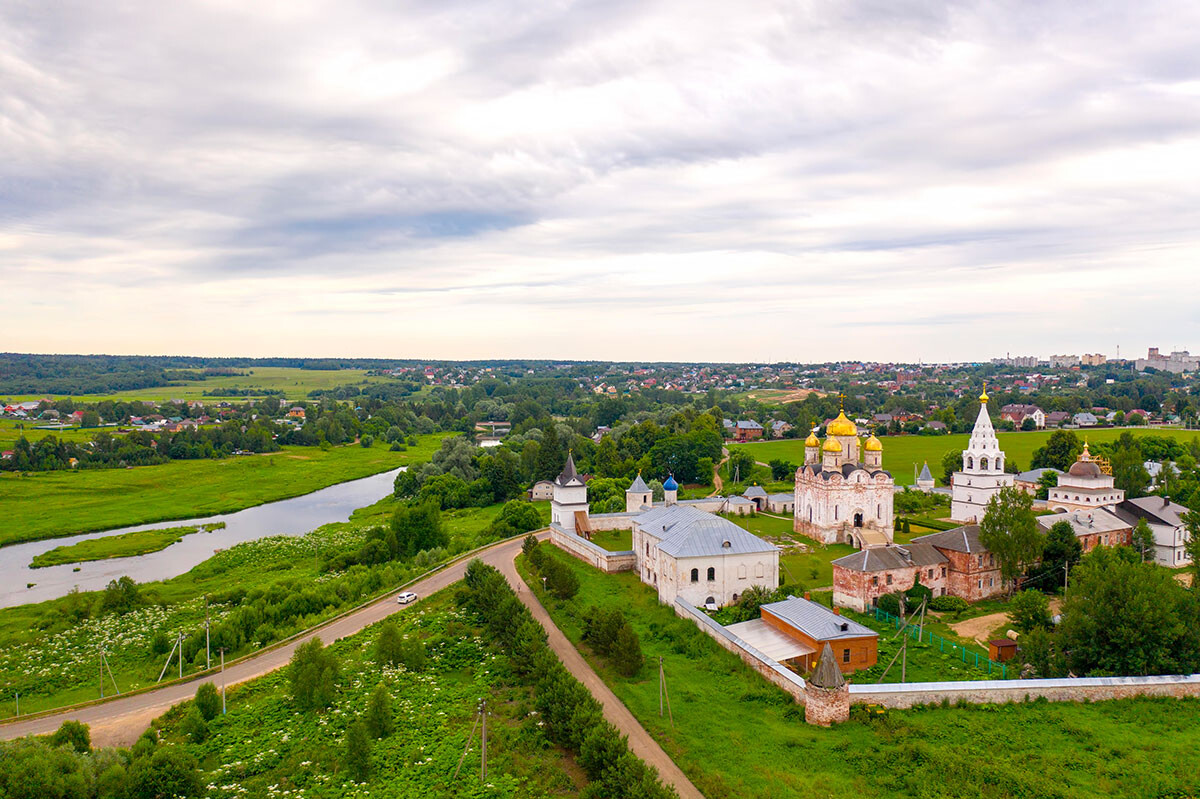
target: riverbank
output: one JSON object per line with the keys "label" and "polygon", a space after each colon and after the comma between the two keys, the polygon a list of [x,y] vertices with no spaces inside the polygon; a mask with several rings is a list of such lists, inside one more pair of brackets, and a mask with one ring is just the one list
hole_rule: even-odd
{"label": "riverbank", "polygon": [[135,531],[128,533],[83,541],[71,545],[58,547],[34,557],[30,564],[32,568],[44,568],[57,565],[82,563],[100,560],[132,557],[158,551],[182,540],[184,536],[200,532],[209,532],[226,527],[224,521],[196,526],[189,526]]}
{"label": "riverbank", "polygon": [[137,468],[0,474],[0,546],[157,522],[186,519],[228,513],[271,502],[307,494],[326,487],[430,459],[448,433],[423,436],[404,452],[393,452],[383,445],[367,448],[351,445],[323,450],[317,447],[286,447],[278,453],[231,457],[218,460],[184,460]]}

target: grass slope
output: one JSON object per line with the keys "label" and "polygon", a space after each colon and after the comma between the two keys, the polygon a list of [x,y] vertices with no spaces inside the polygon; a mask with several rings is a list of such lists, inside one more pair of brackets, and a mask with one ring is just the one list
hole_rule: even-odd
{"label": "grass slope", "polygon": [[[804,724],[802,708],[668,608],[658,604],[652,591],[628,574],[608,576],[568,558],[583,577],[579,594],[572,602],[555,602],[534,589],[564,632],[579,646],[582,609],[592,604],[620,606],[639,634],[647,664],[632,680],[620,677],[603,661],[580,647],[603,679],[709,799],[765,799],[858,796],[882,799],[985,797],[989,799],[1088,799],[1098,796],[1180,797],[1197,795],[1200,783],[1194,764],[1196,747],[1200,745],[1200,700],[1136,699],[1089,704],[1038,703],[934,708],[879,712],[856,707],[850,722],[826,730]],[[657,664],[662,656],[675,724],[659,716]]]}
{"label": "grass slope", "polygon": [[128,469],[79,470],[0,475],[0,546],[17,543],[161,521],[225,513],[281,499],[302,495],[331,485],[429,459],[447,433],[421,437],[418,445],[403,452],[392,452],[383,446],[364,448],[352,445],[325,450],[314,447],[286,447],[278,453],[211,460],[185,460]]}
{"label": "grass slope", "polygon": [[201,531],[209,532],[226,527],[224,522],[203,525],[136,531],[125,534],[81,541],[69,546],[60,546],[34,557],[31,563],[32,568],[42,568],[56,565],[135,556],[159,551],[181,540],[185,536]]}
{"label": "grass slope", "polygon": [[[882,436],[884,466],[895,478],[897,485],[910,485],[914,483],[914,466],[918,469],[927,461],[936,479],[941,483],[941,460],[946,453],[965,449],[969,439],[969,434],[939,436]],[[1053,431],[1043,430],[1028,432],[1001,432],[997,434],[1001,447],[1010,462],[1015,462],[1023,470],[1029,468],[1034,450],[1044,445]],[[804,463],[804,447],[802,438],[758,443],[728,445],[730,450],[745,449],[758,461],[766,463],[774,459],[783,459],[798,465]],[[1093,443],[1112,441],[1128,430],[1135,435],[1155,435],[1173,438],[1188,443],[1199,434],[1194,430],[1136,427],[1092,430],[1075,430],[1076,435]]]}
{"label": "grass slope", "polygon": [[[443,592],[394,617],[402,635],[422,638],[430,659],[424,672],[410,672],[402,666],[381,668],[372,658],[380,624],[330,646],[342,668],[335,703],[325,712],[301,712],[290,698],[286,669],[229,690],[227,714],[208,722],[208,739],[195,744],[177,730],[187,706],[178,706],[159,721],[167,739],[185,747],[200,761],[209,798],[248,796],[529,797],[576,796],[587,780],[570,755],[548,741],[531,710],[531,692],[512,678],[506,658],[487,647],[478,630],[452,605],[450,592]],[[350,722],[363,714],[372,691],[382,683],[392,696],[395,732],[371,744],[372,775],[365,785],[349,779],[344,762],[344,735]],[[454,773],[469,739],[480,697],[488,699],[488,778],[480,779],[479,731],[456,779]]]}

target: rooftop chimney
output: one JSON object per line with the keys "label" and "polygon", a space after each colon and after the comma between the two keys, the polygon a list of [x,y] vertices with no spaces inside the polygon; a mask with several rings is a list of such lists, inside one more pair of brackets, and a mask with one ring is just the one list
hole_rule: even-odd
{"label": "rooftop chimney", "polygon": [[803,598],[807,601],[811,601],[811,597],[810,592],[806,591],[807,592],[804,592]]}
{"label": "rooftop chimney", "polygon": [[840,608],[839,608],[835,606],[835,607],[832,608],[832,612],[836,615],[840,616]]}

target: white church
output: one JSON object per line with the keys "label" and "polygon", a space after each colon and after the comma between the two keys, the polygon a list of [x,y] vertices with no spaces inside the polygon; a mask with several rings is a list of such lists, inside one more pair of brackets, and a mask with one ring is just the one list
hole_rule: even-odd
{"label": "white church", "polygon": [[1014,486],[1014,475],[1005,473],[1004,468],[1005,453],[999,448],[999,443],[987,409],[988,397],[985,389],[979,398],[980,410],[967,447],[962,454],[963,470],[953,473],[952,488],[951,519],[967,523],[976,523],[982,520],[989,500],[1000,492],[1001,488]]}
{"label": "white church", "polygon": [[[555,478],[551,506],[551,542],[582,560],[607,571],[635,570],[643,582],[656,588],[660,601],[670,604],[678,597],[697,607],[732,605],[752,585],[774,590],[779,586],[779,548],[716,514],[730,511],[729,499],[720,496],[679,501],[677,482],[670,476],[664,484],[664,502],[654,503],[652,491],[639,474],[626,491],[626,509],[623,513],[589,514],[586,484],[578,472],[570,454],[562,473]],[[588,540],[595,530],[632,530],[632,551],[610,553]]]}

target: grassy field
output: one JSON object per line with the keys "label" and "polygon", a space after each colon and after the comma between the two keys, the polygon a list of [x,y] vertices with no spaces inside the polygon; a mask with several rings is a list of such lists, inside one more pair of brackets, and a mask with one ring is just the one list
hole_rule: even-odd
{"label": "grassy field", "polygon": [[[149,604],[122,615],[93,613],[79,621],[72,615],[72,607],[93,608],[102,592],[89,592],[40,603],[0,609],[0,691],[20,690],[22,711],[33,712],[97,698],[94,656],[102,643],[122,692],[153,684],[165,660],[165,653],[155,654],[150,647],[154,632],[202,636],[206,610],[215,627],[238,606],[216,601],[206,609],[205,597],[219,597],[236,590],[272,592],[275,586],[286,586],[286,594],[332,581],[363,586],[360,566],[348,573],[332,574],[321,571],[322,555],[359,546],[368,528],[388,523],[399,502],[389,497],[354,512],[348,522],[326,525],[304,536],[276,536],[242,544],[213,556],[183,575],[165,581],[142,584],[141,591]],[[450,540],[445,558],[480,545],[482,534],[503,507],[499,505],[442,512],[442,520]],[[369,596],[418,575],[436,564],[434,560],[419,557],[416,561],[397,562],[365,583]],[[346,590],[345,601],[267,630],[272,641],[313,626],[366,598]],[[228,655],[235,658],[269,641],[249,641]],[[204,669],[202,650],[198,660],[184,665],[184,676]],[[0,701],[0,718],[10,717],[14,711],[10,703]],[[535,503],[544,520],[549,519],[549,502]]]}
{"label": "grassy field", "polygon": [[749,516],[726,514],[723,517],[747,530],[780,546],[782,550],[780,561],[782,582],[799,592],[832,585],[832,561],[857,550],[846,544],[825,545],[793,532],[791,517],[781,518],[764,514]]}
{"label": "grassy field", "polygon": [[17,439],[23,436],[29,441],[36,441],[48,436],[54,436],[61,441],[83,442],[90,441],[95,434],[106,430],[110,431],[116,428],[83,428],[75,427],[59,430],[35,429],[35,422],[20,422],[9,419],[0,419],[0,448],[9,450]]}
{"label": "grassy field", "polygon": [[632,532],[629,528],[624,530],[598,531],[593,534],[592,542],[611,552],[629,551],[632,547]]}
{"label": "grassy field", "polygon": [[[574,561],[604,581],[587,574],[576,599],[563,603],[540,596],[566,635],[578,643],[581,635],[580,609],[592,604],[620,605],[638,633],[647,664],[633,679],[620,678],[604,661],[584,652],[600,675],[708,799],[762,799],[858,796],[872,799],[985,797],[989,799],[1088,799],[1099,796],[1182,797],[1198,795],[1200,779],[1194,767],[1196,746],[1200,746],[1200,700],[1137,699],[1087,704],[1035,703],[934,708],[876,712],[856,706],[850,722],[826,730],[804,724],[802,708],[665,606],[632,575],[604,575]],[[662,656],[674,722],[659,716],[657,663]]]}
{"label": "grassy field", "polygon": [[159,551],[181,540],[185,536],[202,531],[207,532],[226,527],[224,521],[203,525],[136,531],[119,535],[81,541],[73,545],[57,547],[34,557],[31,563],[31,567],[38,568],[56,565],[135,556]]}
{"label": "grassy field", "polygon": [[[969,434],[939,436],[883,436],[883,466],[894,476],[897,485],[910,485],[914,483],[914,465],[919,472],[923,462],[928,462],[935,478],[941,484],[941,460],[947,452],[964,450],[967,445]],[[1044,445],[1053,431],[1045,430],[1028,432],[998,432],[999,442],[1010,463],[1016,463],[1022,470],[1029,469],[1034,449]],[[745,449],[758,461],[766,463],[773,459],[783,459],[798,465],[804,462],[804,447],[802,438],[767,442],[729,445],[730,450]],[[1200,434],[1194,430],[1147,428],[1146,427],[1073,431],[1080,437],[1094,443],[1114,440],[1127,430],[1136,436],[1148,434],[1170,437],[1187,443]]]}
{"label": "grassy field", "polygon": [[[130,390],[103,395],[78,395],[73,398],[86,402],[106,400],[148,400],[165,401],[175,399],[197,400],[246,399],[217,394],[206,397],[203,393],[232,389],[264,389],[284,392],[287,398],[295,400],[307,398],[309,391],[332,388],[344,385],[361,385],[388,381],[392,378],[368,375],[366,370],[353,369],[337,370],[314,370],[289,367],[257,367],[247,370],[247,375],[210,377],[204,380],[180,382],[179,385]],[[13,395],[0,398],[4,402],[35,400],[59,395]],[[251,396],[265,396],[261,393]]]}
{"label": "grassy field", "polygon": [[422,436],[418,444],[403,452],[392,452],[382,445],[366,449],[353,445],[325,450],[315,447],[286,447],[278,453],[211,460],[184,460],[137,468],[0,474],[0,546],[9,544],[174,519],[181,519],[230,512],[272,501],[301,495],[327,486],[429,459],[447,434]]}
{"label": "grassy field", "polygon": [[[331,645],[341,669],[333,706],[324,712],[300,711],[291,700],[286,672],[282,670],[229,690],[227,714],[208,722],[208,738],[197,744],[180,732],[180,722],[190,705],[176,707],[159,721],[167,740],[185,747],[200,762],[209,798],[247,796],[542,797],[576,796],[587,780],[571,756],[548,741],[530,708],[531,692],[511,677],[506,658],[488,648],[477,629],[453,605],[450,592],[442,592],[393,617],[403,636],[422,639],[430,660],[422,672],[378,664],[373,656],[380,624]],[[344,763],[344,738],[349,722],[362,716],[374,688],[382,684],[392,697],[395,731],[371,744],[371,775],[365,787],[350,783]],[[488,699],[488,778],[480,777],[479,732],[456,780],[456,767],[471,734],[480,697]]]}

